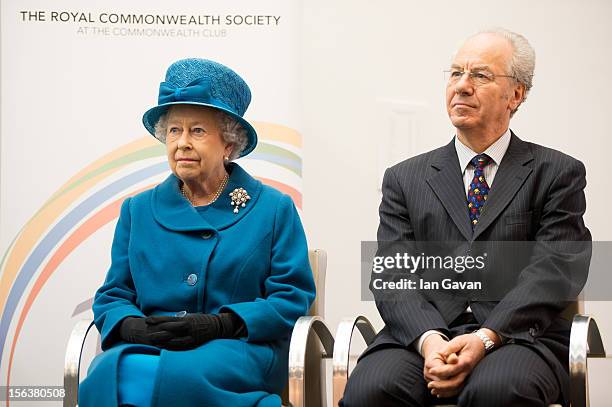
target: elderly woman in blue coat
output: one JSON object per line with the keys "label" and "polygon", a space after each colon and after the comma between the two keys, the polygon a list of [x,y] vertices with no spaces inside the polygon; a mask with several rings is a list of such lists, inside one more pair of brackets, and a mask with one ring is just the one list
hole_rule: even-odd
{"label": "elderly woman in blue coat", "polygon": [[148,131],[165,144],[172,174],[158,186],[123,202],[112,246],[112,263],[104,283],[97,292],[93,305],[95,323],[101,334],[102,353],[91,364],[88,375],[80,385],[79,406],[233,406],[281,406],[279,395],[286,383],[288,344],[293,325],[299,316],[306,314],[315,294],[304,232],[297,211],[289,197],[255,179],[232,160],[247,154],[255,148],[257,140],[254,128],[242,117],[250,101],[250,91],[246,83],[228,67],[208,60],[186,59],[172,64],[159,88],[159,105],[144,113],[143,122]]}

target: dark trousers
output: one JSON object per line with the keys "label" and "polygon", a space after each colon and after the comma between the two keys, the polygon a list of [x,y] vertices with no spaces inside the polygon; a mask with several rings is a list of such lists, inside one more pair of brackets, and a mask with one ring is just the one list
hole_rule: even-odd
{"label": "dark trousers", "polygon": [[483,358],[468,377],[460,394],[455,399],[437,399],[429,393],[423,374],[423,359],[412,347],[382,347],[371,351],[361,358],[349,378],[343,400],[339,403],[339,407],[398,407],[427,406],[444,401],[463,407],[514,407],[547,406],[558,401],[560,395],[559,384],[551,368],[533,349],[523,345],[510,343],[498,348]]}

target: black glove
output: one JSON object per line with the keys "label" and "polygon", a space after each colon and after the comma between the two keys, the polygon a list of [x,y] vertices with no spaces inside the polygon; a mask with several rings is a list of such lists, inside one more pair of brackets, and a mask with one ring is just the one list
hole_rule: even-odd
{"label": "black glove", "polygon": [[174,334],[164,330],[157,326],[150,326],[145,322],[145,318],[141,317],[126,317],[121,323],[119,330],[119,334],[122,339],[128,342],[132,343],[159,346],[159,344],[167,341],[173,338]]}
{"label": "black glove", "polygon": [[245,334],[245,327],[243,322],[235,313],[222,313],[218,315],[214,314],[191,313],[187,314],[183,317],[163,316],[152,316],[145,319],[146,324],[150,327],[154,327],[159,330],[171,333],[174,337],[157,345],[165,348],[175,350],[181,350],[195,348],[211,340],[221,338],[236,338]]}

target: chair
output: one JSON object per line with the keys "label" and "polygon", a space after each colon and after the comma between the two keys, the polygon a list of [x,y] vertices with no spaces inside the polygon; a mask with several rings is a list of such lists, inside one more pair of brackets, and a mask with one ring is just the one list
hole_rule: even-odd
{"label": "chair", "polygon": [[[309,259],[317,291],[317,295],[308,315],[299,318],[292,333],[289,354],[289,385],[283,393],[283,403],[288,406],[299,407],[324,407],[326,403],[325,382],[325,366],[322,362],[324,358],[331,358],[334,344],[333,336],[323,321],[327,256],[324,250],[317,249],[309,251]],[[92,319],[79,320],[74,327],[68,341],[65,358],[64,373],[64,384],[65,396],[63,402],[63,407],[74,407],[78,405],[78,390],[82,351],[87,336],[94,324]]]}
{"label": "chair", "polygon": [[289,353],[289,407],[323,407],[327,405],[325,384],[326,372],[324,360],[332,357],[334,346],[334,339],[330,331],[324,322],[325,274],[327,259],[326,253],[321,250],[310,251],[310,261],[317,289],[317,296],[309,312],[309,316],[300,317],[296,323],[292,335]]}
{"label": "chair", "polygon": [[[584,308],[582,301],[575,301],[562,313],[565,318],[572,321],[569,352],[570,390],[570,407],[589,407],[587,358],[605,358],[606,356],[600,333],[595,320],[590,316],[584,314]],[[374,328],[366,317],[361,315],[353,318],[345,318],[339,324],[336,331],[333,359],[333,399],[336,406],[343,395],[349,375],[349,364],[351,340],[356,327],[368,345],[372,343],[376,335]],[[441,407],[453,407],[450,405],[437,405]],[[562,407],[556,404],[549,407]]]}

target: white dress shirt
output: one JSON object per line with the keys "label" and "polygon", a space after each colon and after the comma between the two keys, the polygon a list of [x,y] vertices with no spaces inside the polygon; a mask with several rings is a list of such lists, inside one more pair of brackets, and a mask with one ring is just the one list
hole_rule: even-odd
{"label": "white dress shirt", "polygon": [[[491,189],[494,179],[500,164],[508,148],[510,142],[511,136],[509,128],[498,140],[486,149],[483,153],[489,156],[492,160],[490,164],[484,167],[484,177]],[[469,163],[478,153],[473,151],[455,136],[455,146],[460,166],[462,170],[467,202],[467,193],[475,172],[475,167]],[[467,213],[467,203],[466,204],[466,215]]]}

